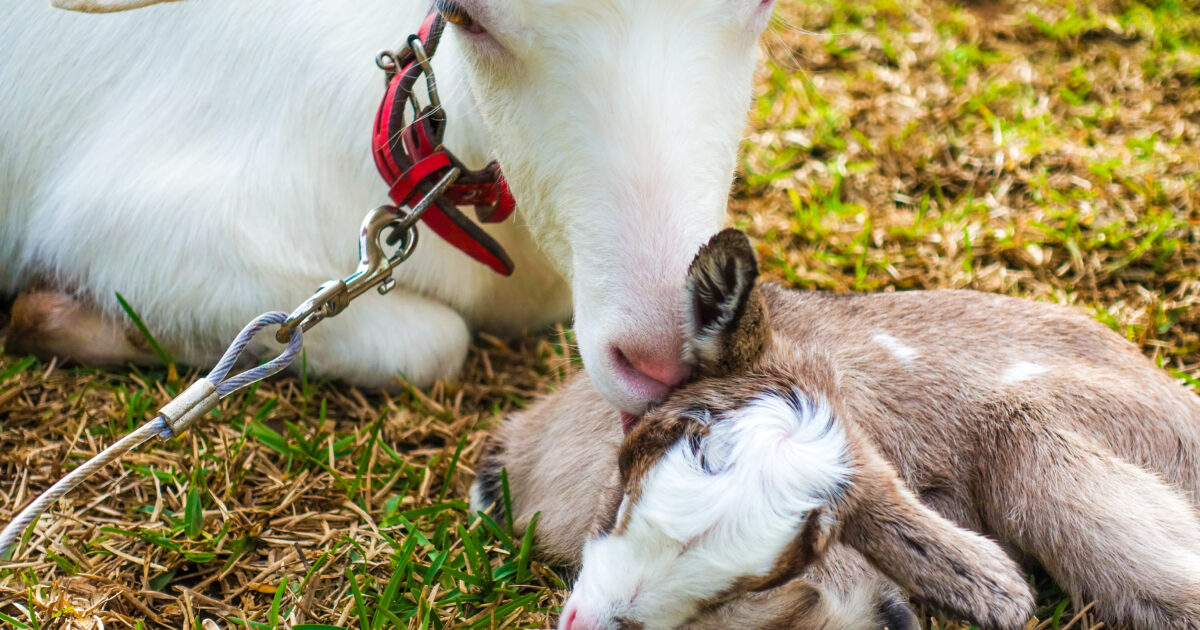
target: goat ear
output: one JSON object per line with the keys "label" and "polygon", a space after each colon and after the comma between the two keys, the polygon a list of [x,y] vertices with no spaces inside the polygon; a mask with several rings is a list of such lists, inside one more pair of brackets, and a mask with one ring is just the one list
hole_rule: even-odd
{"label": "goat ear", "polygon": [[689,306],[686,314],[684,336],[686,357],[703,375],[718,376],[735,372],[752,364],[764,350],[769,339],[767,309],[755,286],[759,271],[755,253],[746,235],[738,230],[726,229],[716,235],[700,249],[689,269],[687,283]]}
{"label": "goat ear", "polygon": [[52,6],[65,10],[88,13],[110,13],[131,10],[162,3],[176,1],[178,0],[51,0]]}
{"label": "goat ear", "polygon": [[997,544],[983,536],[958,527],[921,503],[897,477],[892,467],[874,454],[875,461],[865,466],[855,485],[859,494],[855,505],[844,518],[841,540],[859,551],[878,569],[911,595],[956,616],[969,619],[984,628],[992,630],[1013,630],[1024,628],[1033,611],[1033,596],[1018,567]]}

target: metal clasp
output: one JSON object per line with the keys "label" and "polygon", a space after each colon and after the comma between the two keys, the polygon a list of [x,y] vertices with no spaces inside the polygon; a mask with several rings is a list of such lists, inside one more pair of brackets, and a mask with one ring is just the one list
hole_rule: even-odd
{"label": "metal clasp", "polygon": [[[291,313],[275,335],[278,342],[287,344],[295,327],[306,331],[319,322],[342,312],[351,301],[372,288],[377,288],[378,293],[385,294],[395,286],[392,270],[412,255],[418,240],[416,225],[420,218],[458,177],[462,171],[454,166],[408,211],[389,205],[376,207],[364,217],[360,231],[359,242],[360,263],[354,273],[341,280],[331,280],[322,284],[314,294]],[[385,244],[389,239],[397,243],[395,251],[389,256]]]}
{"label": "metal clasp", "polygon": [[407,47],[401,51],[395,52],[387,50],[380,51],[376,56],[375,63],[385,74],[385,87],[389,85],[394,76],[415,60],[426,78],[426,85],[431,107],[435,109],[440,109],[441,104],[431,63],[423,42],[417,34],[411,34],[406,42]]}
{"label": "metal clasp", "polygon": [[421,40],[417,35],[411,35],[408,40],[408,45],[417,62],[420,66],[425,76],[427,91],[430,102],[428,106],[435,110],[439,110],[441,106],[440,99],[437,89],[435,76],[428,56]]}

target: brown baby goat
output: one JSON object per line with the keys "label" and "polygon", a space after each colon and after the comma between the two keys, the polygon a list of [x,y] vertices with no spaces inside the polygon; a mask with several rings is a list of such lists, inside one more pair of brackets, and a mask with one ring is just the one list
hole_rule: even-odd
{"label": "brown baby goat", "polygon": [[503,426],[484,460],[472,496],[477,508],[498,503],[501,468],[507,470],[515,521],[521,528],[538,511],[537,541],[544,556],[581,569],[560,621],[560,630],[691,628],[912,629],[915,619],[888,579],[911,597],[993,629],[1021,629],[1032,612],[1033,598],[1017,563],[1038,563],[1078,601],[1097,600],[1095,611],[1111,628],[1200,630],[1200,401],[1115,333],[1070,308],[968,291],[934,291],[844,296],[756,285],[757,265],[750,243],[742,233],[727,229],[702,248],[689,272],[688,347],[696,376],[622,438],[616,415],[582,375]]}

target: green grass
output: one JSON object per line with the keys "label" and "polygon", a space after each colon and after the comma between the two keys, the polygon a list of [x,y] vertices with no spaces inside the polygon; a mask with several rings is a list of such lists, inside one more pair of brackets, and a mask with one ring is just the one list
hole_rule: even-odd
{"label": "green grass", "polygon": [[[1200,363],[1200,198],[1197,185],[1200,143],[1196,105],[1200,99],[1200,14],[1177,3],[1060,2],[971,3],[816,0],[785,5],[782,22],[767,39],[769,54],[761,77],[733,203],[736,225],[757,236],[765,274],[797,287],[838,291],[970,288],[1077,305],[1136,344],[1182,381],[1197,388]],[[1085,602],[1072,602],[1043,576],[1038,582],[1044,628],[1065,627]],[[1071,627],[1091,627],[1086,614]]]}
{"label": "green grass", "polygon": [[[1165,369],[1200,390],[1200,44],[1200,15],[1180,3],[1025,1],[1004,4],[901,0],[784,0],[769,34],[732,203],[732,222],[756,238],[767,276],[800,288],[842,291],[971,288],[1076,305],[1139,345]],[[177,440],[140,450],[93,479],[59,509],[52,542],[30,534],[21,545],[28,563],[0,570],[0,625],[40,629],[97,617],[109,628],[201,628],[203,618],[224,618],[222,627],[342,629],[546,627],[562,602],[563,577],[533,557],[530,537],[516,537],[513,524],[467,513],[465,497],[488,427],[561,381],[578,364],[565,333],[511,347],[482,338],[461,383],[389,396],[371,396],[334,384],[282,377],[233,395],[196,430]],[[44,486],[90,454],[145,421],[192,377],[160,368],[115,371],[64,369],[18,356],[0,359],[0,491],[10,496]],[[1086,602],[1071,602],[1045,576],[1036,576],[1043,628],[1062,629]],[[166,365],[172,362],[132,306],[125,309]],[[962,627],[943,619],[936,628]]]}
{"label": "green grass", "polygon": [[[516,536],[511,522],[497,523],[485,514],[470,514],[463,497],[472,475],[463,458],[474,459],[485,435],[481,429],[525,397],[519,393],[563,377],[573,362],[561,352],[570,346],[565,335],[557,343],[537,342],[518,351],[500,347],[477,351],[473,361],[486,360],[479,389],[440,387],[437,391],[371,400],[334,385],[283,378],[232,395],[210,418],[182,438],[133,454],[86,483],[69,511],[80,514],[64,544],[45,554],[29,536],[18,547],[18,557],[34,559],[34,568],[0,568],[0,621],[13,627],[34,627],[87,608],[83,601],[63,600],[63,579],[74,586],[99,573],[174,601],[199,584],[207,595],[237,603],[214,611],[232,627],[277,628],[309,622],[350,629],[530,626],[553,614],[562,580],[532,557],[532,531]],[[58,453],[65,445],[58,440],[78,429],[105,444],[151,416],[164,399],[175,392],[164,369],[135,370],[126,374],[82,369],[53,370],[63,389],[51,393],[52,402],[26,398],[4,410],[4,446],[13,452],[35,445]],[[39,362],[5,357],[0,364],[0,393],[14,387],[43,396],[51,392]],[[106,622],[133,627],[136,619],[157,626],[197,625],[202,617],[177,604],[159,609],[157,618],[109,605]],[[42,479],[57,475],[51,457],[30,472]],[[489,368],[518,365],[525,381],[503,371],[488,379]],[[120,509],[98,511],[88,498],[112,494],[103,504]],[[283,567],[265,572],[280,555],[291,556]],[[71,452],[76,464],[85,457],[85,448]]]}

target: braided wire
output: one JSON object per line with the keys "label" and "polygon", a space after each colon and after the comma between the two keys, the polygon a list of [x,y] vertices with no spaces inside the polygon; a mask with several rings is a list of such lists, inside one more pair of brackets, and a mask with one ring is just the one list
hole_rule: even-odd
{"label": "braided wire", "polygon": [[281,325],[286,322],[289,314],[279,311],[271,311],[259,316],[244,327],[215,366],[206,377],[215,386],[220,397],[224,398],[234,391],[258,381],[270,377],[286,368],[299,354],[302,344],[302,336],[299,326],[295,329],[292,337],[282,353],[276,358],[268,362],[231,377],[226,376],[236,362],[240,354],[258,332],[269,325]]}
{"label": "braided wire", "polygon": [[127,435],[117,442],[83,464],[55,483],[28,506],[0,533],[0,558],[2,558],[24,530],[41,515],[44,511],[94,473],[151,438],[158,436],[167,426],[163,416],[158,416]]}
{"label": "braided wire", "polygon": [[[177,436],[165,417],[158,415],[81,465],[59,480],[27,506],[0,533],[0,559],[4,558],[24,530],[56,502],[96,472],[153,437],[158,437],[165,440]],[[295,329],[289,343],[277,358],[230,377],[228,375],[242,352],[257,333],[267,326],[283,324],[289,316],[285,312],[273,311],[258,316],[242,329],[213,369],[204,378],[214,386],[219,397],[223,398],[241,388],[280,372],[295,360],[302,348],[302,334],[299,326]]]}

